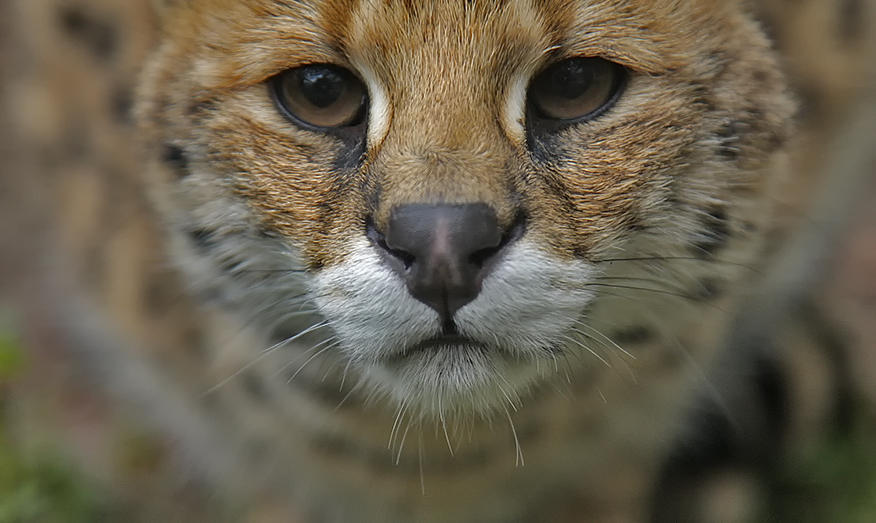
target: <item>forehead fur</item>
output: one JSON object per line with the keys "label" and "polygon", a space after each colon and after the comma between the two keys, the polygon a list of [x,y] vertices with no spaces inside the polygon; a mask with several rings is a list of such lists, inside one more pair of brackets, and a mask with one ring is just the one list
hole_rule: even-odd
{"label": "forehead fur", "polygon": [[[336,63],[353,66],[351,61],[375,67],[383,77],[406,73],[412,52],[441,52],[455,57],[454,64],[466,63],[472,68],[509,59],[518,63],[570,56],[601,56],[640,72],[654,74],[683,70],[693,62],[690,51],[719,37],[716,29],[730,19],[739,2],[714,0],[648,0],[630,1],[608,0],[520,0],[444,1],[340,0],[289,2],[270,0],[190,0],[165,11],[166,27],[180,39],[224,61],[205,71],[211,73],[205,82],[215,87],[232,87],[259,82],[283,70],[308,63]],[[469,62],[460,61],[459,50],[469,50]],[[436,58],[431,63],[449,63]]]}

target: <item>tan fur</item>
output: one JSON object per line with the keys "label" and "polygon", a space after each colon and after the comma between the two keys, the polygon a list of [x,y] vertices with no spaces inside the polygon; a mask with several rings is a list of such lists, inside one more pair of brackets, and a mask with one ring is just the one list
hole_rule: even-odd
{"label": "tan fur", "polygon": [[[108,91],[120,78],[135,83],[136,125],[111,121],[102,90],[88,109],[90,156],[99,160],[82,168],[64,152],[56,165],[27,155],[15,169],[55,188],[56,194],[34,209],[50,209],[43,258],[61,261],[57,279],[32,278],[55,296],[88,296],[69,316],[77,327],[95,310],[111,343],[89,345],[85,367],[98,368],[116,392],[153,406],[149,420],[183,443],[187,454],[234,497],[271,499],[287,521],[386,522],[646,521],[659,469],[685,429],[691,405],[710,394],[733,399],[746,367],[721,346],[737,308],[762,268],[772,202],[785,171],[794,104],[778,57],[745,3],[728,0],[590,0],[388,1],[160,0],[149,2],[20,0],[16,17],[47,22],[50,8],[109,9],[136,30],[137,40],[117,34],[122,50],[99,65],[39,48],[57,76],[30,79],[50,92],[21,90],[9,96],[43,112],[9,111],[28,144],[64,142],[59,129],[82,119],[75,111],[95,84]],[[484,344],[484,353],[408,355],[404,348],[436,333],[435,313],[413,299],[379,262],[365,233],[367,221],[384,230],[394,208],[411,203],[478,203],[494,209],[504,230],[524,215],[526,233],[484,282],[483,294],[458,314],[460,331]],[[372,111],[360,144],[300,127],[278,112],[266,82],[285,70],[316,62],[345,66],[368,85]],[[551,63],[577,56],[601,57],[625,66],[630,78],[616,104],[600,116],[540,139],[528,128],[525,92],[532,78]],[[40,315],[68,317],[55,308],[66,299],[35,300]],[[109,213],[121,201],[129,219]],[[178,297],[188,288],[201,300]]]}
{"label": "tan fur", "polygon": [[[214,137],[230,163],[223,171],[248,174],[232,180],[259,211],[264,225],[290,235],[317,267],[343,255],[343,244],[362,227],[368,192],[381,192],[376,214],[382,224],[393,205],[415,202],[490,202],[505,224],[513,219],[512,199],[525,194],[525,209],[535,218],[533,230],[564,257],[573,252],[603,252],[634,222],[648,223],[659,192],[671,182],[664,172],[680,157],[709,161],[695,146],[740,109],[753,114],[740,123],[746,138],[734,147],[745,148],[746,173],[757,169],[762,153],[784,140],[782,92],[749,93],[779,81],[776,64],[737,44],[750,23],[711,5],[654,3],[638,8],[605,2],[576,9],[561,3],[548,3],[537,10],[526,4],[479,4],[470,13],[457,6],[361,5],[352,28],[311,8],[213,2],[192,2],[170,15],[173,38],[163,50],[147,85],[176,85],[175,95],[186,100],[152,99],[149,104],[169,104],[165,118],[183,118],[208,93],[229,107],[205,129],[173,131]],[[635,106],[587,126],[586,135],[595,137],[583,157],[569,159],[569,167],[547,175],[570,197],[575,213],[557,213],[546,185],[525,175],[544,169],[528,160],[522,138],[496,125],[505,94],[502,82],[514,75],[540,68],[546,60],[578,55],[603,56],[623,64],[640,76],[628,94]],[[301,64],[327,61],[349,66],[361,62],[374,70],[392,96],[392,133],[369,145],[366,170],[346,173],[342,199],[324,160],[337,153],[337,145],[326,138],[291,128],[272,112],[260,83],[280,71]],[[271,27],[281,38],[267,42],[259,36],[265,15],[280,21]],[[756,183],[743,175],[717,182],[735,187]],[[720,109],[702,120],[700,103],[717,105]],[[650,28],[637,48],[637,27]],[[318,205],[332,205],[332,215],[319,215]],[[611,129],[610,148],[601,142],[606,129]],[[263,160],[270,157],[287,158],[282,164]],[[697,86],[715,83],[697,94]],[[178,138],[163,130],[164,140]],[[626,13],[618,24],[616,10]]]}

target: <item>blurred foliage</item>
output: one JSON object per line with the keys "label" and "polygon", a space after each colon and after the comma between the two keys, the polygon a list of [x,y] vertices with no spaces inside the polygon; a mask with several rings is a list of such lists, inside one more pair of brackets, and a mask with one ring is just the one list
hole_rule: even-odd
{"label": "blurred foliage", "polygon": [[829,435],[798,464],[786,471],[775,487],[772,505],[769,510],[769,516],[762,519],[762,523],[876,523],[876,419],[869,415],[870,409],[859,406],[855,410],[855,420],[850,422],[842,429],[838,429]]}
{"label": "blurred foliage", "polygon": [[25,351],[8,329],[0,329],[0,523],[97,523],[105,520],[103,510],[94,490],[86,479],[71,466],[69,462],[53,452],[26,452],[12,441],[9,433],[8,406],[10,383],[23,371],[25,364]]}
{"label": "blurred foliage", "polygon": [[0,327],[0,387],[7,380],[11,379],[21,371],[24,365],[24,351],[23,349],[8,329]]}
{"label": "blurred foliage", "polygon": [[0,442],[0,523],[93,523],[105,520],[101,505],[90,486],[65,460],[51,454],[43,454],[39,459],[22,456],[4,437]]}

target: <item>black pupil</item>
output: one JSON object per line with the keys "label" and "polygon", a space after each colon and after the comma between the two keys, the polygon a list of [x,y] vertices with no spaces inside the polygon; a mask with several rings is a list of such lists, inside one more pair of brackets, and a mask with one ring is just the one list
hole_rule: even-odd
{"label": "black pupil", "polygon": [[594,78],[594,74],[593,67],[587,65],[586,61],[580,60],[569,60],[554,67],[548,78],[547,86],[553,95],[570,100],[578,98],[586,93],[592,85]]}
{"label": "black pupil", "polygon": [[302,93],[310,103],[319,108],[325,108],[330,106],[338,101],[344,93],[346,81],[343,75],[338,72],[326,67],[310,67],[304,69],[301,74],[300,84]]}

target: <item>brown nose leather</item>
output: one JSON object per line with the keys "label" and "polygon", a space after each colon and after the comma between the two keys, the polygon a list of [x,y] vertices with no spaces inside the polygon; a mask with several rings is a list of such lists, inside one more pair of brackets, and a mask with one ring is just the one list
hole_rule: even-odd
{"label": "brown nose leather", "polygon": [[452,323],[453,313],[477,297],[489,262],[500,252],[506,243],[495,212],[485,203],[446,205],[413,204],[401,206],[392,210],[386,231],[380,234],[382,241],[374,241],[386,253],[388,262],[403,278],[411,295],[436,310],[446,325]]}

